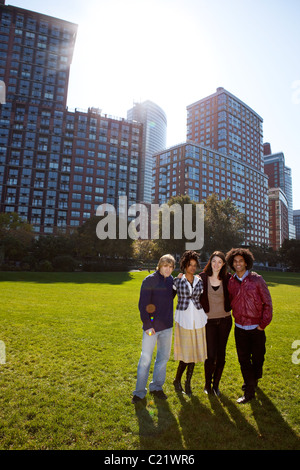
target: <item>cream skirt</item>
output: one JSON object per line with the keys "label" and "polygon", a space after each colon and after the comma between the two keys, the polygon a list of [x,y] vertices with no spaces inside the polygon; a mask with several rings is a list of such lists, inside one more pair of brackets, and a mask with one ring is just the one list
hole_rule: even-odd
{"label": "cream skirt", "polygon": [[186,363],[195,362],[204,362],[207,357],[206,336],[205,331],[205,327],[197,329],[185,329],[175,322],[174,345],[174,360],[180,360]]}

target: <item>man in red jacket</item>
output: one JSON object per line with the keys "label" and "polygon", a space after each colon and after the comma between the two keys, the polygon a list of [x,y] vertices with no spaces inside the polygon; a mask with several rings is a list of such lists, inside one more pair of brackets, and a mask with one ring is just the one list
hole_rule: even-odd
{"label": "man in red jacket", "polygon": [[228,282],[228,288],[232,311],[235,321],[235,338],[238,357],[244,381],[243,389],[245,394],[236,401],[241,404],[246,403],[255,397],[255,388],[259,379],[262,377],[262,372],[265,354],[265,344],[266,340],[265,329],[272,319],[272,300],[267,286],[263,278],[255,272],[250,272],[253,265],[254,258],[250,250],[242,248],[233,248],[226,254],[226,260],[230,267],[235,273]]}

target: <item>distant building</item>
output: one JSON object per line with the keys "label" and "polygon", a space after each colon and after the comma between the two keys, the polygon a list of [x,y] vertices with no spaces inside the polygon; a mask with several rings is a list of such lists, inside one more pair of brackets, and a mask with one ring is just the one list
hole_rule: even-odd
{"label": "distant building", "polygon": [[262,118],[246,104],[223,88],[219,87],[215,93],[187,106],[187,142],[167,149],[156,154],[156,162],[154,171],[155,183],[153,190],[153,197],[156,202],[165,202],[172,196],[187,194],[196,202],[204,201],[213,193],[217,194],[220,199],[230,198],[247,218],[248,226],[245,236],[245,243],[253,243],[259,245],[268,243],[269,239],[268,210],[268,186],[267,177],[263,172]]}
{"label": "distant building", "polygon": [[264,172],[268,175],[269,181],[268,179],[269,188],[280,188],[284,193],[287,199],[288,203],[288,214],[289,232],[287,238],[295,238],[295,228],[293,224],[293,206],[292,183],[292,178],[291,169],[285,165],[285,157],[283,152],[272,154],[273,153],[267,154],[267,152],[271,151],[271,147],[269,143],[264,144]]}
{"label": "distant building", "polygon": [[269,229],[270,231],[269,246],[275,250],[278,250],[282,245],[285,239],[288,239],[289,228],[288,219],[288,202],[284,192],[279,188],[269,188]]}
{"label": "distant building", "polygon": [[296,239],[299,240],[300,238],[300,210],[294,210],[293,213],[293,220],[296,232]]}
{"label": "distant building", "polygon": [[11,102],[29,102],[33,105],[42,105],[48,108],[64,110],[67,103],[68,84],[70,71],[77,31],[77,25],[63,20],[8,5],[2,0],[0,7],[1,26],[0,45],[0,78],[6,85],[6,101]]}
{"label": "distant building", "polygon": [[0,212],[16,212],[30,222],[37,233],[53,233],[81,225],[95,213],[98,206],[105,201],[117,207],[119,195],[127,195],[129,205],[138,201],[139,164],[142,160],[143,144],[143,124],[102,115],[101,110],[94,108],[84,111],[78,109],[71,111],[66,108],[69,73],[76,36],[77,26],[68,22],[11,6],[5,6],[3,0],[0,4],[0,80],[6,83],[6,103],[0,105]]}
{"label": "distant building", "polygon": [[166,115],[160,107],[151,101],[148,100],[142,103],[136,103],[127,113],[128,120],[139,122],[143,124],[143,157],[140,163],[141,171],[141,175],[139,183],[139,200],[150,204],[152,200],[151,198],[153,181],[152,179],[153,159],[153,154],[158,151],[162,150],[166,148],[166,142],[167,120]]}
{"label": "distant building", "polygon": [[172,196],[187,195],[196,202],[203,202],[213,193],[217,194],[220,199],[230,198],[242,213],[246,215],[249,225],[245,233],[245,244],[252,243],[260,245],[269,243],[269,213],[267,204],[268,200],[268,187],[267,176],[262,172],[243,162],[235,157],[229,156],[195,143],[189,142],[177,145],[155,154],[154,182],[153,197],[155,203],[160,204],[167,202]]}
{"label": "distant building", "polygon": [[192,104],[187,107],[187,140],[195,142],[208,147],[229,156],[236,158],[258,170],[263,172],[263,129],[262,131],[263,120],[256,112],[238,98],[220,86],[215,93]]}

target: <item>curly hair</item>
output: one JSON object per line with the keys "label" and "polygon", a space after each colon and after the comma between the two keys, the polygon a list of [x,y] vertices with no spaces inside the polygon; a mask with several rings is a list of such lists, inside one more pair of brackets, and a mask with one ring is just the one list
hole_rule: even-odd
{"label": "curly hair", "polygon": [[228,264],[233,271],[235,271],[233,264],[234,257],[239,255],[243,257],[246,263],[248,271],[249,270],[251,270],[253,266],[254,258],[254,257],[250,250],[245,248],[232,248],[226,255],[226,260]]}
{"label": "curly hair", "polygon": [[183,273],[187,266],[189,266],[191,260],[195,260],[197,264],[198,267],[200,267],[199,260],[199,254],[196,252],[192,250],[187,250],[189,251],[184,252],[180,260],[180,268]]}
{"label": "curly hair", "polygon": [[204,269],[203,270],[208,276],[212,276],[212,268],[211,263],[213,258],[216,256],[220,258],[221,258],[224,263],[219,273],[218,278],[221,280],[225,278],[227,274],[227,268],[225,256],[223,252],[219,251],[216,251],[212,253]]}

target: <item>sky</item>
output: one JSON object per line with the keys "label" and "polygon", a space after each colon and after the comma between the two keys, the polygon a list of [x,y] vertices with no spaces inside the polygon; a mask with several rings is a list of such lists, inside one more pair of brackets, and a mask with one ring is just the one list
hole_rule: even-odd
{"label": "sky", "polygon": [[167,116],[167,147],[186,141],[186,107],[191,104],[215,92],[217,87],[223,87],[245,103],[263,118],[263,141],[271,144],[272,153],[283,152],[285,156],[285,164],[292,169],[293,187],[293,208],[300,210],[300,0],[178,0],[5,0],[9,4],[66,20],[78,24],[78,30],[69,82],[68,108],[80,108],[97,107],[110,116],[127,118],[127,111],[136,102],[152,100],[164,110]]}

